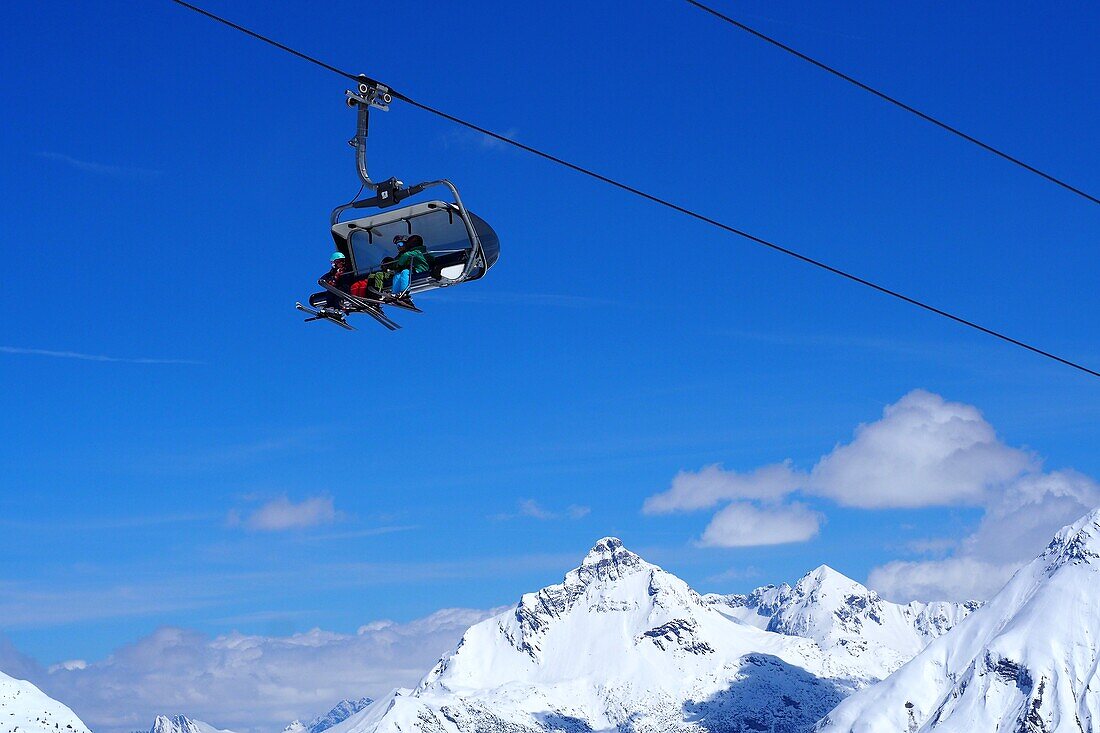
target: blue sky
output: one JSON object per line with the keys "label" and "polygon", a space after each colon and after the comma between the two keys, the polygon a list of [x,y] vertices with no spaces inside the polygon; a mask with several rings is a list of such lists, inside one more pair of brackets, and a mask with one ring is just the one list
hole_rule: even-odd
{"label": "blue sky", "polygon": [[[318,626],[348,633],[372,618],[416,619],[444,606],[495,607],[559,578],[599,536],[614,534],[703,590],[735,591],[795,577],[823,561],[858,579],[905,554],[909,540],[968,537],[986,510],[977,503],[869,510],[804,496],[828,520],[811,541],[750,549],[695,546],[713,512],[645,516],[641,506],[679,473],[718,463],[738,472],[788,459],[804,470],[916,387],[980,408],[1005,445],[1032,449],[1051,466],[1099,476],[1097,382],[396,104],[372,124],[372,172],[411,181],[447,175],[502,237],[502,258],[487,280],[421,300],[425,315],[401,314],[401,333],[303,325],[292,307],[326,266],[328,211],[358,188],[346,140],[354,129],[340,79],[161,2],[122,7],[50,2],[9,8],[4,25],[0,181],[4,238],[0,485],[0,629],[40,663],[99,657],[166,624],[219,633],[287,634]],[[646,4],[626,14],[613,2],[563,6],[485,2],[440,6],[238,1],[209,8],[445,109],[1095,367],[1100,364],[1095,207],[676,2]],[[730,13],[1092,192],[1100,190],[1094,38],[1100,11],[1093,3],[914,6],[742,2]],[[255,510],[280,499],[328,501],[315,527],[266,532],[248,524]]]}

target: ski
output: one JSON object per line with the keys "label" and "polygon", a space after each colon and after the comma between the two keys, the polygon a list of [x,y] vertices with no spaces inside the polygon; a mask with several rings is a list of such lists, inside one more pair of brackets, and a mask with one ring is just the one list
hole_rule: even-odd
{"label": "ski", "polygon": [[390,305],[422,314],[424,312],[413,303],[410,296],[398,296],[390,294],[382,294],[378,297],[365,297],[353,295],[344,291],[319,281],[320,285],[330,292],[340,296],[358,307],[367,308],[373,305],[379,308],[384,305]]}
{"label": "ski", "polygon": [[423,313],[423,311],[412,302],[411,298],[407,300],[395,296],[391,296],[383,301],[385,304],[419,313]]}
{"label": "ski", "polygon": [[318,320],[325,320],[333,323],[347,330],[357,330],[343,319],[329,313],[312,309],[305,306],[298,301],[294,306],[301,311],[312,315],[306,319],[306,322]]}
{"label": "ski", "polygon": [[353,312],[364,312],[391,330],[399,329],[400,325],[388,318],[383,312],[378,302],[357,297],[339,289],[323,280],[317,281],[324,289],[355,306],[358,310]]}

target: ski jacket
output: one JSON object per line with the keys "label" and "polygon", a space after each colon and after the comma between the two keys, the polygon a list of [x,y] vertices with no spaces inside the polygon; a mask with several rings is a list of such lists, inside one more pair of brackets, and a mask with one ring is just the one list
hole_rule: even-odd
{"label": "ski jacket", "polygon": [[425,272],[430,269],[429,259],[429,255],[423,247],[411,247],[397,257],[388,267],[398,270],[411,269],[411,271],[416,273]]}
{"label": "ski jacket", "polygon": [[334,286],[338,286],[339,277],[346,273],[346,269],[333,266],[326,274],[321,277],[321,281]]}

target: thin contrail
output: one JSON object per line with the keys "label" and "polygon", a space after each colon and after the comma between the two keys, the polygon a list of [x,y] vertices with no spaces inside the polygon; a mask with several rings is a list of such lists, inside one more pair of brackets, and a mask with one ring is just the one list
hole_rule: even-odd
{"label": "thin contrail", "polygon": [[199,365],[205,363],[200,361],[176,359],[138,358],[125,358],[75,352],[4,346],[0,346],[0,353],[19,355],[25,355],[42,356],[100,362],[143,364],[178,364]]}

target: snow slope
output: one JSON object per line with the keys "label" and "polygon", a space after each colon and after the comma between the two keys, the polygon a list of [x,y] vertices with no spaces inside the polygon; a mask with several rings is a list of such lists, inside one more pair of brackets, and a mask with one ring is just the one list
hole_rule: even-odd
{"label": "snow slope", "polygon": [[178,715],[173,717],[157,716],[151,728],[149,733],[234,733],[231,731],[218,729],[204,722],[188,718],[182,715]]}
{"label": "snow slope", "polygon": [[31,683],[13,678],[0,672],[0,733],[88,733],[87,727],[69,708],[47,696]]}
{"label": "snow slope", "polygon": [[1040,556],[1020,570],[996,596],[949,632],[932,643],[891,677],[845,700],[818,726],[821,733],[877,733],[884,730],[911,733],[957,733],[1001,730],[1016,733],[1086,733],[1100,728],[1100,509],[1061,530]]}
{"label": "snow slope", "polygon": [[852,658],[866,674],[877,679],[885,678],[923,649],[929,642],[945,633],[980,605],[976,602],[958,604],[945,602],[897,604],[882,599],[873,591],[823,564],[802,578],[792,587],[786,584],[759,588],[747,595],[708,595],[703,598],[723,612],[741,621],[772,632],[812,639],[825,651],[834,656]]}
{"label": "snow slope", "polygon": [[524,595],[517,607],[469,628],[456,650],[444,657],[414,690],[398,690],[330,730],[334,733],[522,733],[538,731],[629,731],[633,733],[720,731],[806,731],[849,692],[874,680],[857,657],[831,655],[810,639],[772,633],[741,622],[719,604],[704,600],[682,580],[644,561],[614,538],[601,539],[563,583]]}

